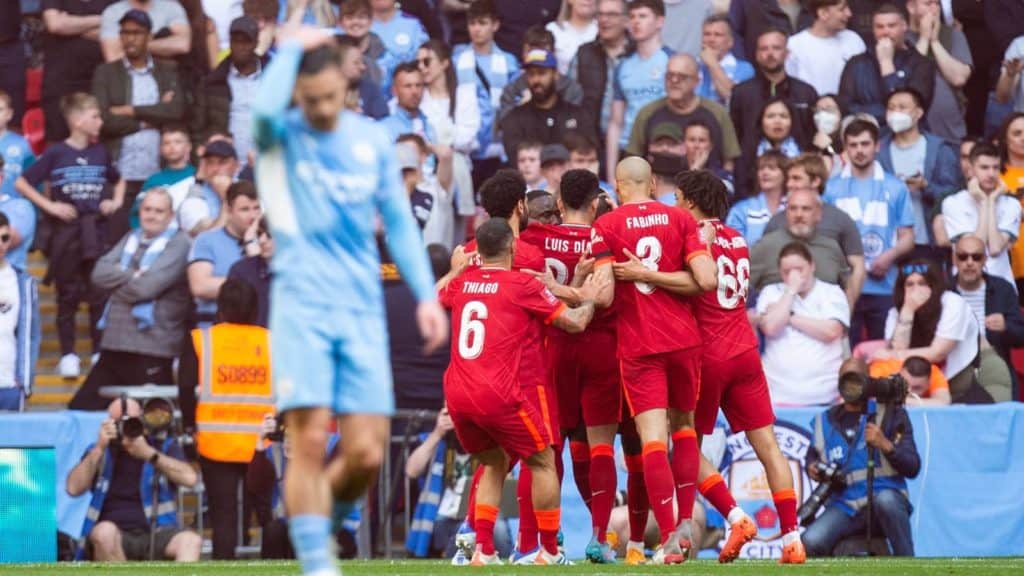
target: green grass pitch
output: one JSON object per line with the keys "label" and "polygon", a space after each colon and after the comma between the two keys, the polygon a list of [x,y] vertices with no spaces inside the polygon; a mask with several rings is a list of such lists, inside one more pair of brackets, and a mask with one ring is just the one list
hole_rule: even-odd
{"label": "green grass pitch", "polygon": [[[813,560],[802,566],[781,566],[771,561],[738,561],[729,565],[721,565],[709,560],[692,561],[680,566],[639,566],[578,564],[574,566],[546,567],[507,566],[492,568],[453,567],[442,561],[350,561],[342,564],[344,576],[407,575],[423,576],[432,575],[465,574],[469,576],[530,574],[562,575],[663,574],[750,576],[778,574],[895,576],[900,575],[944,576],[951,575],[979,576],[1024,574],[1024,559],[1012,558],[984,559],[885,559],[841,559]],[[0,569],[3,576],[60,576],[66,574],[85,576],[294,576],[301,574],[295,562],[250,561],[246,562],[205,562],[188,565],[176,565],[172,563],[63,564],[8,565]]]}

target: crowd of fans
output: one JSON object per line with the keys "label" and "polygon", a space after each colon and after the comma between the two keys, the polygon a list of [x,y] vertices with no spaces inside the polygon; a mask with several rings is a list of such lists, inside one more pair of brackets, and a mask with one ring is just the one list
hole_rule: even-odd
{"label": "crowd of fans", "polygon": [[[647,158],[658,177],[657,199],[673,204],[676,173],[705,168],[727,183],[733,198],[727,221],[751,246],[751,262],[730,273],[750,287],[750,318],[763,336],[763,362],[776,404],[823,405],[836,401],[835,376],[849,354],[871,361],[873,374],[903,372],[921,404],[1015,399],[1017,378],[1009,351],[1024,344],[1024,243],[1020,242],[1024,176],[1024,7],[1006,0],[767,0],[405,0],[23,0],[4,4],[0,26],[0,408],[19,409],[30,390],[39,336],[34,287],[25,273],[29,249],[43,250],[57,293],[61,375],[71,378],[83,372],[75,347],[75,316],[81,302],[89,303],[92,367],[71,408],[103,410],[99,386],[174,382],[174,359],[194,353],[186,330],[218,322],[218,294],[230,278],[255,288],[258,325],[266,326],[272,243],[254,181],[257,164],[251,109],[265,66],[274,57],[276,28],[302,22],[335,34],[349,88],[347,106],[379,121],[394,138],[407,193],[440,277],[449,252],[465,242],[485,215],[478,198],[479,185],[504,165],[516,168],[527,182],[530,220],[556,222],[560,178],[567,169],[591,169],[614,201],[614,165],[628,154]],[[420,359],[399,318],[389,318],[399,405],[440,408],[442,359]],[[391,311],[409,310],[410,295],[386,288]],[[41,92],[34,102],[26,85],[41,66]],[[921,357],[937,369],[920,369]]]}

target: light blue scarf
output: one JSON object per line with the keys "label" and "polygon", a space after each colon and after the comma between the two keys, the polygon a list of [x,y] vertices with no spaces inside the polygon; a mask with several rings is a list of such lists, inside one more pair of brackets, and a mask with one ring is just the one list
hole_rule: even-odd
{"label": "light blue scarf", "polygon": [[[146,272],[163,252],[176,231],[171,229],[167,229],[152,241],[146,249],[139,263],[139,274]],[[144,332],[151,328],[155,322],[154,314],[155,306],[153,301],[143,301],[135,304],[132,309],[132,315],[136,320],[137,329]],[[136,230],[131,233],[126,241],[121,255],[120,266],[122,270],[128,270],[132,259],[142,242],[142,230]],[[98,329],[102,330],[106,328],[110,306],[109,300],[97,325]]]}

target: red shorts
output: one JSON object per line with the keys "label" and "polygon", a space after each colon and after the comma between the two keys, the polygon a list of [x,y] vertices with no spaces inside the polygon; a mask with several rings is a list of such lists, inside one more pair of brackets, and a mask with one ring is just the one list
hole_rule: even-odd
{"label": "red shorts", "polygon": [[511,456],[525,459],[547,448],[552,442],[547,426],[540,413],[531,402],[523,401],[495,406],[486,413],[479,412],[472,406],[461,407],[458,402],[448,402],[448,409],[454,424],[457,436],[464,449],[472,455],[495,447],[500,447]]}
{"label": "red shorts", "polygon": [[621,359],[621,372],[626,400],[632,416],[649,410],[670,408],[683,412],[692,412],[696,406],[700,383],[702,346],[695,346],[690,348],[657,354]]}
{"label": "red shorts", "polygon": [[553,387],[545,383],[533,386],[527,385],[522,385],[522,392],[525,403],[529,404],[538,415],[550,444],[554,445],[561,437],[559,433],[558,399]]}
{"label": "red shorts", "polygon": [[712,434],[720,406],[733,432],[747,431],[773,424],[775,420],[766,379],[758,350],[753,348],[728,360],[715,360],[704,358],[701,370],[703,377],[695,417],[696,430],[702,434]]}
{"label": "red shorts", "polygon": [[620,419],[622,396],[618,362],[615,356],[616,338],[614,333],[597,332],[593,334],[586,334],[584,338],[563,339],[551,349],[555,352],[550,357],[552,378],[558,398],[558,414],[561,430],[575,430],[581,421],[587,426],[600,426],[618,423]]}

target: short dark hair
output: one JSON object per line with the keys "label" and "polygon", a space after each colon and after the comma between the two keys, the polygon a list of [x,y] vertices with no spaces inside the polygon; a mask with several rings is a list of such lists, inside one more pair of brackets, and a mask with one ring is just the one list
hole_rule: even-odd
{"label": "short dark hair", "polygon": [[675,178],[675,184],[685,199],[693,203],[701,212],[709,217],[723,219],[727,215],[729,208],[729,195],[725,184],[716,176],[708,170],[691,170],[678,173]]}
{"label": "short dark hair", "polygon": [[240,180],[231,184],[228,189],[226,195],[226,202],[228,206],[233,206],[237,198],[241,197],[245,197],[255,201],[259,200],[256,188],[252,182],[245,180]]}
{"label": "short dark hair", "polygon": [[911,356],[906,359],[902,366],[911,376],[918,377],[930,377],[932,370],[932,365],[930,361],[923,357],[919,356]]}
{"label": "short dark hair", "polygon": [[807,10],[813,18],[817,19],[817,13],[819,9],[840,4],[844,0],[806,0],[805,5]]}
{"label": "short dark hair", "polygon": [[543,147],[543,143],[537,140],[523,140],[516,146],[515,157],[517,159],[520,152],[524,150],[533,149],[537,149],[539,153]]}
{"label": "short dark hair", "polygon": [[507,218],[511,217],[517,205],[525,199],[526,185],[525,180],[517,171],[509,169],[500,169],[490,178],[483,183],[479,191],[481,205],[491,218]]}
{"label": "short dark hair", "polygon": [[498,22],[499,14],[497,9],[492,0],[474,0],[469,6],[466,13],[467,23],[476,20],[488,18]]}
{"label": "short dark hair", "polygon": [[183,123],[166,123],[161,129],[161,135],[164,135],[172,133],[181,133],[188,137],[192,136],[189,130]]}
{"label": "short dark hair", "polygon": [[601,193],[599,178],[589,170],[579,169],[565,171],[560,182],[559,191],[560,198],[565,206],[573,210],[581,210],[586,203],[595,198]]}
{"label": "short dark hair", "polygon": [[597,152],[597,147],[593,140],[586,136],[575,132],[571,132],[563,138],[563,144],[568,151],[582,153]]}
{"label": "short dark hair", "polygon": [[342,64],[342,60],[341,53],[335,45],[324,45],[303,54],[299,68],[299,75],[315,75],[320,73],[324,70],[332,67],[336,68],[340,68]]}
{"label": "short dark hair", "polygon": [[732,32],[732,24],[729,17],[727,13],[717,13],[709,16],[703,21],[702,28],[712,24],[722,23],[726,24],[730,32]]}
{"label": "short dark hair", "polygon": [[350,16],[362,13],[372,17],[372,8],[370,0],[345,0],[341,2],[340,13],[341,16]]}
{"label": "short dark hair", "polygon": [[648,8],[657,16],[665,17],[665,6],[663,0],[632,0],[629,4],[628,9],[628,13],[643,8]]}
{"label": "short dark hair", "polygon": [[900,94],[910,95],[917,107],[923,109],[925,108],[923,95],[917,90],[909,86],[897,88],[888,94],[886,98],[886,106],[890,102],[893,97]]}
{"label": "short dark hair", "polygon": [[523,35],[523,46],[534,48],[543,48],[549,51],[554,51],[555,41],[553,34],[545,28],[543,24],[538,24],[528,28]]}
{"label": "short dark hair", "polygon": [[992,157],[999,159],[1001,158],[998,148],[989,142],[978,142],[973,148],[969,156],[969,159],[972,164],[981,156]]}
{"label": "short dark hair", "polygon": [[[708,122],[700,118],[696,118],[686,123],[682,128],[683,139],[685,142],[686,133],[689,129],[694,127],[701,128],[707,131],[710,141],[712,133],[711,127]],[[711,146],[714,148],[714,141],[711,139]]]}
{"label": "short dark hair", "polygon": [[447,247],[442,244],[433,243],[426,246],[435,280],[439,279],[445,275],[450,271],[450,253]]}
{"label": "short dark hair", "polygon": [[396,66],[392,74],[392,81],[396,80],[400,74],[411,73],[420,73],[417,62],[413,61],[408,62],[404,62]]}
{"label": "short dark hair", "polygon": [[[0,228],[10,226],[10,222],[8,217],[5,212],[0,211]],[[4,166],[0,163],[0,170]],[[0,159],[0,162],[2,162],[2,159]]]}
{"label": "short dark hair", "polygon": [[861,135],[866,132],[872,136],[873,141],[877,142],[879,137],[879,129],[877,125],[867,120],[858,118],[850,122],[849,124],[843,132],[843,139],[844,143],[848,137]]}
{"label": "short dark hair", "polygon": [[761,31],[757,36],[755,40],[755,47],[761,38],[769,34],[778,34],[788,39],[789,33],[781,28],[774,26],[769,26]]}
{"label": "short dark hair", "polygon": [[513,231],[506,219],[499,217],[492,217],[476,229],[475,236],[478,251],[481,257],[487,259],[494,258],[507,253],[514,238]]}
{"label": "short dark hair", "polygon": [[894,14],[900,16],[907,23],[909,20],[906,10],[895,4],[891,3],[886,3],[881,5],[872,12],[872,19],[876,16],[886,14]]}
{"label": "short dark hair", "polygon": [[779,263],[784,258],[788,256],[795,255],[799,256],[808,262],[813,264],[814,261],[811,252],[805,243],[801,241],[792,241],[783,246],[779,254],[778,259]]}
{"label": "short dark hair", "polygon": [[398,136],[395,143],[400,143],[409,142],[414,144],[417,146],[421,153],[429,153],[429,146],[423,137],[415,133],[405,133]]}
{"label": "short dark hair", "polygon": [[535,189],[529,190],[526,194],[526,201],[531,202],[537,199],[544,197],[548,197],[553,196],[551,192],[547,190],[541,189]]}
{"label": "short dark hair", "polygon": [[772,163],[785,173],[787,171],[791,160],[782,152],[776,149],[769,149],[764,151],[761,155],[757,157],[755,169],[760,168],[763,163]]}
{"label": "short dark hair", "polygon": [[217,297],[217,317],[222,322],[237,324],[255,324],[258,312],[258,296],[254,286],[243,280],[230,278],[222,284]]}

